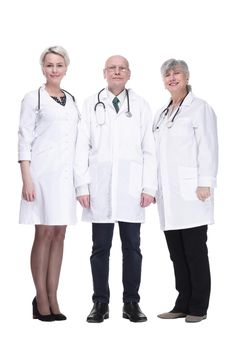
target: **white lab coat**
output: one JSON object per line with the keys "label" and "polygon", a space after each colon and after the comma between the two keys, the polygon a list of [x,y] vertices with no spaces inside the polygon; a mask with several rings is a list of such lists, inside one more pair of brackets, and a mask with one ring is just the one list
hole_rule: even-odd
{"label": "white lab coat", "polygon": [[[213,208],[213,189],[216,185],[216,181],[218,157],[218,148],[216,118],[214,111],[206,102],[196,97],[190,92],[186,97],[175,119],[172,127],[168,128],[166,123],[168,119],[161,112],[167,107],[165,106],[156,113],[153,130],[158,124],[158,129],[154,131],[154,135],[156,146],[156,150],[158,165],[158,188],[157,199],[161,228],[163,230],[171,230],[187,228],[210,224],[214,223]],[[211,187],[212,194],[210,198],[203,202],[198,199],[196,193],[197,186],[204,186]]]}
{"label": "white lab coat", "polygon": [[84,104],[77,143],[76,176],[76,186],[79,186],[78,195],[86,194],[90,194],[91,205],[89,209],[83,209],[83,221],[99,222],[103,223],[120,221],[129,222],[144,222],[144,210],[140,205],[140,199],[142,191],[154,195],[156,188],[156,173],[155,148],[152,130],[152,116],[150,108],[147,102],[129,89],[129,96],[130,110],[132,114],[132,118],[126,117],[127,107],[127,98],[125,98],[117,115],[111,101],[108,97],[108,91],[105,89],[100,96],[100,101],[105,103],[106,114],[101,113],[101,106],[97,107],[97,112],[93,111],[97,101],[97,95],[90,97]]}
{"label": "white lab coat", "polygon": [[35,188],[36,197],[33,202],[29,202],[23,199],[21,200],[20,217],[20,223],[27,224],[64,225],[76,223],[76,200],[74,183],[73,168],[79,116],[77,108],[71,96],[66,93],[66,105],[62,106],[51,98],[43,86],[40,91],[40,113],[36,113],[38,105],[38,90],[27,93],[22,102],[21,109],[19,131],[19,137],[18,160],[26,160],[30,161],[30,171]]}

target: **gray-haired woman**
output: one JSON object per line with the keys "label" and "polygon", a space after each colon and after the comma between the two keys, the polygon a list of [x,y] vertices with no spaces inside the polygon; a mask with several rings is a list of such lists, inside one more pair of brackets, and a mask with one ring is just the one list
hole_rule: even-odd
{"label": "gray-haired woman", "polygon": [[213,189],[216,183],[218,152],[216,117],[212,108],[204,101],[193,95],[189,83],[189,70],[187,64],[182,60],[170,59],[163,63],[161,70],[163,80],[165,87],[169,92],[171,97],[167,105],[160,109],[156,115],[153,129],[154,133],[158,163],[158,190],[157,199],[161,228],[164,231],[171,259],[174,266],[176,288],[179,294],[172,311],[157,315],[161,318],[170,319],[185,317],[186,322],[198,322],[206,318],[210,293],[210,273],[207,246],[207,225],[213,223]]}

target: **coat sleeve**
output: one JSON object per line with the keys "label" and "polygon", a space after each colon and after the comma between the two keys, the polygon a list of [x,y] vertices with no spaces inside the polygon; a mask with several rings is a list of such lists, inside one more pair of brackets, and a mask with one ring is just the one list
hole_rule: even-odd
{"label": "coat sleeve", "polygon": [[155,145],[154,138],[152,130],[152,113],[150,108],[148,104],[144,101],[144,107],[143,107],[141,128],[142,132],[142,141],[141,143],[143,155],[143,182],[142,186],[143,188],[143,192],[154,196],[157,190],[157,164],[155,152]]}
{"label": "coat sleeve", "polygon": [[75,159],[74,168],[74,180],[76,191],[77,196],[84,195],[89,195],[89,188],[88,186],[90,182],[89,165],[89,152],[91,147],[90,136],[90,115],[89,111],[90,105],[88,102],[85,102],[83,108],[81,115],[81,119],[78,126],[78,135],[76,145]]}
{"label": "coat sleeve", "polygon": [[31,159],[31,154],[32,144],[35,137],[34,132],[36,123],[37,111],[36,113],[35,99],[34,99],[32,94],[30,93],[24,97],[21,104],[20,119],[18,134],[18,161],[26,160],[30,161]]}
{"label": "coat sleeve", "polygon": [[214,110],[204,101],[197,113],[194,119],[194,126],[195,134],[197,145],[197,154],[198,176],[198,186],[210,187],[212,188],[216,187],[216,181],[218,165],[218,148],[217,125],[216,116]]}

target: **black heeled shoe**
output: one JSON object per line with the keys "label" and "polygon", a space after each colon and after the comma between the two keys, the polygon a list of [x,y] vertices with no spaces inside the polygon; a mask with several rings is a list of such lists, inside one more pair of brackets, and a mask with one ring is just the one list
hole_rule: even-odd
{"label": "black heeled shoe", "polygon": [[54,315],[51,314],[45,315],[40,314],[37,306],[37,302],[36,297],[35,297],[32,302],[33,312],[33,319],[37,319],[41,321],[48,322],[55,321],[55,319]]}
{"label": "black heeled shoe", "polygon": [[52,313],[52,310],[51,312],[51,316],[52,314],[55,320],[56,321],[63,321],[67,319],[67,317],[63,314],[62,313],[56,314]]}

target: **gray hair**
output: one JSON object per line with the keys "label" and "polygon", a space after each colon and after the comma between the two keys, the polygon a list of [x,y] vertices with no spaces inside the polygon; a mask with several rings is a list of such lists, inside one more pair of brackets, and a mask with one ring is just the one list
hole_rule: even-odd
{"label": "gray hair", "polygon": [[[179,67],[186,76],[188,80],[189,78],[189,74],[190,76],[189,69],[187,64],[184,60],[180,60],[174,59],[173,58],[164,62],[161,67],[161,73],[163,77],[171,70],[176,69],[174,68]],[[188,92],[189,91],[191,91],[191,85],[187,85]]]}
{"label": "gray hair", "polygon": [[68,66],[70,62],[70,60],[67,52],[63,47],[59,46],[53,46],[45,49],[42,53],[40,57],[40,62],[41,66],[43,66],[45,59],[46,55],[50,53],[56,54],[62,56],[65,62],[65,65]]}

